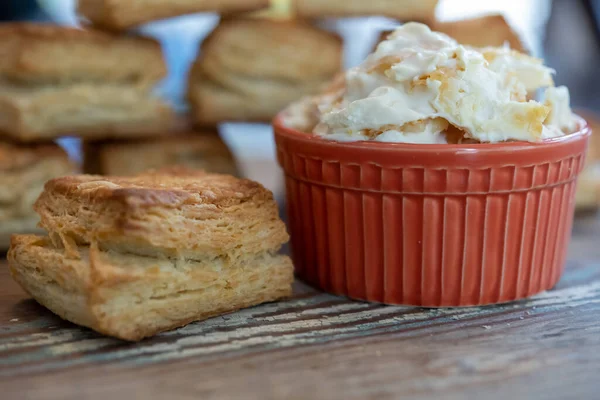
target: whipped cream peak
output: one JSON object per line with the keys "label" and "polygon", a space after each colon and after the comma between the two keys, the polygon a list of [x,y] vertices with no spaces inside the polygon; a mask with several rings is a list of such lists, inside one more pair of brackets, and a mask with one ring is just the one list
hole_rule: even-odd
{"label": "whipped cream peak", "polygon": [[[428,26],[418,23],[406,23],[396,30],[360,65],[347,71],[323,96],[305,100],[303,108],[311,116],[312,125],[307,129],[327,139],[343,141],[364,140],[417,143],[496,142],[511,140],[538,141],[576,129],[577,120],[570,110],[568,89],[553,87],[553,70],[543,65],[543,61],[504,47],[476,49],[461,45],[447,35],[431,31]],[[531,95],[536,89],[548,87],[543,102],[532,101]]]}

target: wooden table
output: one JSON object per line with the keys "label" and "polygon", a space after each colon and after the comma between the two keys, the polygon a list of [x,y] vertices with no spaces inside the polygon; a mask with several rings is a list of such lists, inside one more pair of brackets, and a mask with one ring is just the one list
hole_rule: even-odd
{"label": "wooden table", "polygon": [[130,344],[107,338],[60,320],[30,299],[10,279],[5,260],[0,263],[0,399],[205,399],[209,398],[306,399],[379,399],[404,398],[427,399],[442,397],[446,399],[599,399],[600,392],[600,218],[587,216],[576,221],[566,274],[556,289],[528,301],[482,308],[431,310],[360,303],[320,293],[297,282],[294,299],[258,307],[191,325],[137,344]]}

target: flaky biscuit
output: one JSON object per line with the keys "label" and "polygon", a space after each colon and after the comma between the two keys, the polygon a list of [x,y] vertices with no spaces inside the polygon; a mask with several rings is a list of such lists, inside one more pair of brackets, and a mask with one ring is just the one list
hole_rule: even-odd
{"label": "flaky biscuit", "polygon": [[35,209],[41,217],[41,225],[57,243],[68,248],[77,243],[89,243],[98,242],[101,248],[153,256],[159,254],[171,257],[191,259],[226,255],[233,259],[246,255],[276,250],[289,239],[283,223],[279,218],[278,209],[271,192],[255,182],[230,176],[183,169],[176,169],[163,172],[149,173],[131,177],[72,176],[51,180],[45,185],[45,189],[35,205]]}
{"label": "flaky biscuit", "polygon": [[7,172],[29,167],[36,164],[41,160],[52,159],[62,162],[69,163],[67,153],[61,147],[54,143],[19,144],[11,141],[0,140],[0,174],[4,175]]}
{"label": "flaky biscuit", "polygon": [[172,124],[173,113],[170,107],[157,97],[152,97],[147,91],[125,84],[80,83],[68,85],[56,85],[24,86],[5,81],[0,81],[0,132],[22,142],[27,142],[52,139],[61,136],[77,136],[85,138],[126,137],[135,137],[144,136],[154,133],[161,133]]}
{"label": "flaky biscuit", "polygon": [[269,0],[138,0],[134,1],[112,0],[79,0],[78,5],[79,13],[96,25],[103,28],[117,31],[124,30],[149,22],[182,15],[203,12],[216,12],[224,14],[259,10],[269,6]]}
{"label": "flaky biscuit", "polygon": [[33,205],[41,192],[46,181],[53,178],[74,173],[74,167],[67,155],[58,145],[50,143],[31,145],[20,145],[0,140],[0,251],[8,248],[10,235],[16,233],[29,233],[40,232],[36,228],[39,218],[33,210]]}
{"label": "flaky biscuit", "polygon": [[577,210],[592,210],[600,207],[600,166],[596,166],[595,169],[587,166],[578,178],[576,194],[575,195],[575,205]]}
{"label": "flaky biscuit", "polygon": [[268,121],[290,103],[306,95],[317,93],[342,67],[342,42],[338,36],[298,21],[286,21],[255,18],[225,19],[202,45],[201,54],[192,67],[189,79],[188,98],[191,104],[195,122],[202,125],[216,123],[227,120],[237,120]]}
{"label": "flaky biscuit", "polygon": [[577,209],[593,209],[600,208],[600,117],[595,113],[588,110],[577,110],[577,113],[583,117],[592,131],[589,144],[585,167],[578,180],[576,195],[575,200]]}
{"label": "flaky biscuit", "polygon": [[224,19],[205,40],[201,46],[200,52],[201,56],[194,66],[211,64],[211,70],[224,68],[231,72],[250,77],[259,78],[279,79],[289,81],[302,81],[330,77],[342,68],[342,39],[335,34],[317,28],[309,24],[298,21],[275,20],[255,18]]}
{"label": "flaky biscuit", "polygon": [[37,226],[39,221],[38,215],[32,212],[32,214],[28,217],[22,217],[9,220],[4,220],[0,222],[0,254],[8,250],[10,246],[12,236],[16,234],[44,234],[43,230]]}
{"label": "flaky biscuit", "polygon": [[186,132],[173,132],[156,137],[125,141],[119,140],[88,142],[84,143],[84,173],[93,174],[119,176],[129,176],[138,174],[151,169],[159,169],[170,166],[182,166],[209,172],[238,175],[237,167],[231,152],[215,130],[208,130],[201,132],[192,132],[191,128]]}
{"label": "flaky biscuit", "polygon": [[301,98],[318,92],[328,84],[328,80],[308,82],[306,84],[281,81],[276,81],[253,79],[246,79],[234,76],[229,76],[230,82],[236,81],[241,83],[237,88],[231,84],[225,85],[208,78],[202,78],[191,81],[188,90],[188,97],[196,124],[204,126],[217,124],[224,121],[243,121],[268,122],[280,111],[288,105]]}
{"label": "flaky biscuit", "polygon": [[101,333],[126,340],[135,341],[200,320],[253,305],[276,300],[291,295],[291,284],[293,280],[293,268],[289,257],[276,255],[266,252],[242,258],[233,263],[226,258],[207,258],[195,261],[178,261],[161,258],[143,257],[125,253],[103,252],[94,245],[76,247],[77,257],[72,257],[65,249],[55,248],[46,236],[15,236],[12,241],[8,257],[12,276],[35,300],[61,317],[77,324],[89,327]]}
{"label": "flaky biscuit", "polygon": [[592,132],[589,145],[587,159],[588,164],[596,163],[600,163],[600,116],[596,113],[589,110],[576,110],[576,113],[584,118]]}
{"label": "flaky biscuit", "polygon": [[71,174],[75,171],[68,159],[45,157],[25,167],[9,170],[0,171],[0,225],[3,221],[27,217],[33,215],[33,205],[42,191],[45,182],[54,178]]}
{"label": "flaky biscuit", "polygon": [[65,151],[55,144],[50,143],[34,145],[20,145],[0,140],[0,225],[5,221],[33,215],[33,205],[43,188],[44,183],[50,179],[74,173],[74,167]]}
{"label": "flaky biscuit", "polygon": [[167,71],[159,43],[151,39],[132,36],[119,36],[88,29],[84,30],[68,27],[44,24],[22,23],[0,23],[0,76],[30,84],[51,84],[82,81],[121,82],[143,86],[153,85],[165,76]]}
{"label": "flaky biscuit", "polygon": [[311,18],[369,16],[379,15],[397,19],[403,21],[430,21],[434,18],[438,0],[421,0],[417,1],[411,0],[293,0],[293,6],[298,16]]}

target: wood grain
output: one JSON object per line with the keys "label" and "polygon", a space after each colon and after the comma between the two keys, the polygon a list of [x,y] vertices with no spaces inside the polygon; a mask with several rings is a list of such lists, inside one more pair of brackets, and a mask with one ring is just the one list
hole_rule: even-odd
{"label": "wood grain", "polygon": [[443,397],[447,399],[470,398],[501,399],[514,398],[574,399],[597,398],[597,377],[600,367],[600,218],[586,215],[576,221],[566,273],[556,289],[526,301],[490,307],[458,309],[424,309],[361,303],[320,293],[300,283],[296,284],[294,297],[288,301],[256,307],[191,325],[136,344],[130,344],[107,338],[60,320],[30,299],[11,281],[5,262],[0,262],[0,387],[2,399],[188,398],[331,399],[392,399],[400,396],[421,399]]}

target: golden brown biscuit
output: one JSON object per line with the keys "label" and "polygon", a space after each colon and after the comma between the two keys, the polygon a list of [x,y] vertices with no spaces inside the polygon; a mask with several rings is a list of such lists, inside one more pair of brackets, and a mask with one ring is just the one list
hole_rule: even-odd
{"label": "golden brown biscuit", "polygon": [[311,18],[332,17],[368,16],[379,15],[406,21],[416,20],[421,21],[429,21],[433,20],[438,0],[420,0],[416,1],[412,0],[293,0],[294,7],[298,16]]}
{"label": "golden brown biscuit", "polygon": [[592,112],[584,110],[578,110],[578,112],[587,122],[592,131],[588,151],[585,168],[578,180],[576,195],[576,208],[582,210],[600,208],[600,117]]}
{"label": "golden brown biscuit", "polygon": [[84,173],[91,174],[121,176],[129,176],[138,174],[151,169],[159,169],[170,166],[183,166],[194,169],[223,174],[238,175],[237,167],[231,151],[219,136],[217,130],[208,130],[204,132],[193,132],[190,128],[188,132],[176,132],[151,138],[144,138],[139,140],[88,142],[84,143]]}
{"label": "golden brown biscuit", "polygon": [[160,99],[152,96],[145,90],[126,84],[96,83],[76,83],[65,85],[47,85],[25,86],[5,81],[0,81],[0,131],[16,140],[27,142],[53,139],[60,136],[78,136],[83,138],[128,137],[136,137],[163,132],[172,124],[173,114],[171,108]]}
{"label": "golden brown biscuit", "polygon": [[132,254],[100,251],[96,245],[76,247],[76,258],[64,249],[54,247],[48,237],[36,236],[14,236],[8,256],[12,277],[38,302],[66,320],[91,328],[101,333],[126,340],[134,341],[199,320],[262,303],[276,300],[290,295],[293,276],[291,260],[286,256],[280,256],[265,252],[242,258],[233,263],[226,257],[209,257],[199,260],[189,261],[137,256]]}
{"label": "golden brown biscuit", "polygon": [[23,217],[2,221],[0,223],[0,254],[8,250],[10,246],[12,236],[16,234],[40,234],[44,231],[38,227],[39,218],[36,214],[32,212],[32,215],[28,217]]}
{"label": "golden brown biscuit", "polygon": [[230,176],[183,169],[171,169],[165,172],[158,171],[131,177],[106,177],[85,175],[60,178],[49,181],[34,207],[41,217],[41,226],[47,230],[56,243],[69,249],[79,243],[98,243],[100,248],[151,256],[160,254],[178,258],[193,259],[226,255],[232,259],[277,249],[289,239],[284,225],[278,215],[278,208],[271,193],[258,183]]}
{"label": "golden brown biscuit", "polygon": [[269,6],[269,0],[138,0],[134,1],[112,0],[78,0],[78,11],[95,25],[107,29],[121,31],[149,22],[187,14],[203,12],[216,12],[224,14],[260,10]]}
{"label": "golden brown biscuit", "polygon": [[202,125],[208,125],[227,120],[269,120],[291,102],[309,94],[317,93],[342,67],[342,42],[338,36],[301,22],[252,18],[224,20],[202,45],[201,56],[195,63],[190,74],[188,97],[192,105],[195,122]]}
{"label": "golden brown biscuit", "polygon": [[167,71],[159,43],[150,39],[133,36],[117,36],[93,30],[85,30],[67,27],[43,24],[23,23],[0,23],[0,75],[9,79],[30,84],[55,84],[81,81],[125,83],[143,86],[152,86],[166,75]]}
{"label": "golden brown biscuit", "polygon": [[73,173],[74,168],[67,155],[59,146],[54,144],[20,145],[0,140],[0,249],[7,249],[10,235],[14,233],[28,233],[37,232],[36,226],[40,218],[33,212],[33,205],[41,192],[46,181],[53,178]]}
{"label": "golden brown biscuit", "polygon": [[91,30],[80,30],[74,28],[26,23],[0,24],[0,132],[22,142],[49,140],[60,136],[77,135],[82,137],[147,135],[162,130],[171,123],[172,113],[169,106],[151,94],[152,87],[167,74],[159,43],[152,40],[131,36],[119,36]]}
{"label": "golden brown biscuit", "polygon": [[197,78],[203,75],[197,74],[190,82],[188,98],[193,108],[193,115],[197,124],[204,126],[217,124],[224,121],[245,121],[268,122],[281,110],[293,102],[305,96],[320,92],[321,88],[327,85],[328,81],[308,82],[305,86],[301,82],[295,83],[278,82],[255,79],[247,79],[248,84],[256,85],[256,90],[252,93],[243,90],[243,84],[239,88],[227,87],[207,78]]}
{"label": "golden brown biscuit", "polygon": [[587,110],[576,110],[576,113],[584,118],[592,132],[590,140],[587,161],[589,164],[596,163],[600,163],[600,115],[594,112]]}

